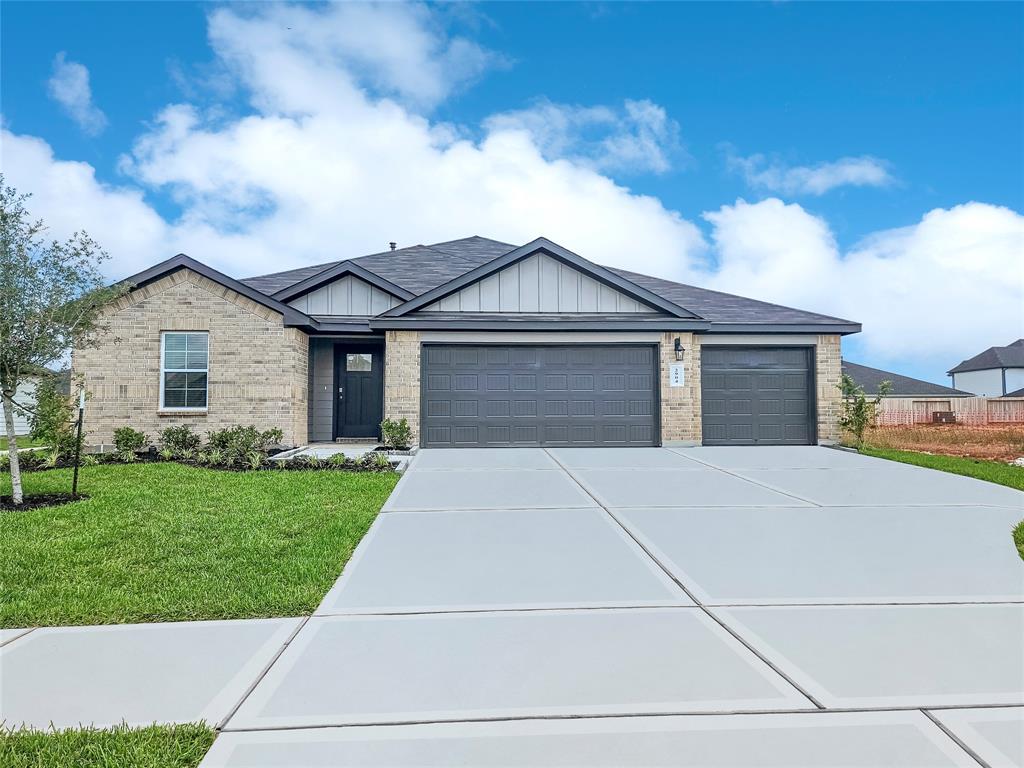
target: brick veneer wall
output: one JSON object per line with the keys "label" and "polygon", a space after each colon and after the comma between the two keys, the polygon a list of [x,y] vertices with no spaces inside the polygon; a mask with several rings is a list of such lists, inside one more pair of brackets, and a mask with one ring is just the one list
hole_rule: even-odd
{"label": "brick veneer wall", "polygon": [[385,341],[384,402],[384,417],[395,420],[407,419],[412,431],[412,445],[419,445],[420,419],[420,365],[421,343],[420,333],[416,331],[387,331]]}
{"label": "brick veneer wall", "polygon": [[[663,444],[678,443],[700,444],[702,438],[701,403],[700,340],[691,332],[668,332],[662,334],[659,346],[660,360],[661,436]],[[684,387],[673,387],[669,385],[670,365],[676,363],[674,343],[678,337],[683,347]]]}
{"label": "brick veneer wall", "polygon": [[[121,297],[108,311],[109,333],[102,336],[100,346],[73,351],[73,372],[82,375],[90,397],[86,412],[87,444],[111,444],[115,428],[126,425],[145,432],[155,441],[163,428],[186,423],[200,433],[237,424],[283,429],[285,444],[301,444],[307,441],[308,337],[298,329],[282,327],[282,315],[185,268]],[[160,340],[162,331],[209,331],[208,411],[203,412],[159,411],[160,372]]]}
{"label": "brick veneer wall", "polygon": [[841,405],[841,393],[839,387],[841,375],[841,344],[839,335],[818,335],[815,353],[816,375],[816,394],[818,413],[818,441],[828,443],[837,442],[840,437],[839,420]]}

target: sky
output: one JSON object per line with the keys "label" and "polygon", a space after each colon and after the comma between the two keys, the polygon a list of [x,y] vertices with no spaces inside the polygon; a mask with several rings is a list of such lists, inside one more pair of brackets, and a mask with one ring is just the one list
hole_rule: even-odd
{"label": "sky", "polygon": [[33,195],[28,207],[59,238],[84,228],[110,252],[105,273],[119,279],[182,251],[233,276],[241,277],[382,251],[390,240],[409,246],[477,234],[519,244],[543,235],[596,262],[858,321],[865,330],[844,340],[845,358],[941,383],[956,362],[1024,336],[1024,3],[723,3],[250,4],[4,2],[0,22],[0,160],[6,183]]}

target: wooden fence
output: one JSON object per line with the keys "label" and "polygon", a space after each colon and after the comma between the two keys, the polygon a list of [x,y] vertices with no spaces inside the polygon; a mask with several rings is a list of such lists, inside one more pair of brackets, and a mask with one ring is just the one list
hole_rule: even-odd
{"label": "wooden fence", "polygon": [[882,399],[877,412],[877,425],[882,426],[913,425],[932,422],[932,413],[953,411],[957,423],[971,425],[1024,424],[1024,398],[997,398],[983,397],[929,398],[890,397]]}

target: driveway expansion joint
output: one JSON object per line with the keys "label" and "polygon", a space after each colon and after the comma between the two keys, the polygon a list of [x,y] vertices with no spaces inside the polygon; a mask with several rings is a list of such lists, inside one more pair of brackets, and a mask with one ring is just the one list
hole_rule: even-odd
{"label": "driveway expansion joint", "polygon": [[679,580],[609,509],[577,479],[573,472],[547,450],[543,450],[578,484],[583,491],[593,499],[596,504],[608,514],[665,573],[706,615],[785,681],[814,705],[818,709],[827,709],[824,705],[800,686],[795,683],[789,676],[778,668],[716,615],[705,607],[698,597]]}

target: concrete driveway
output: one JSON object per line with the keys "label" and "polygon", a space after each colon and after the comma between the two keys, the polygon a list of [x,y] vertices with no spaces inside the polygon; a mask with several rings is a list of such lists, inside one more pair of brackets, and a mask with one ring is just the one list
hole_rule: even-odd
{"label": "concrete driveway", "polygon": [[617,766],[1024,766],[1024,567],[1013,547],[1009,529],[1024,516],[1024,495],[1004,487],[830,449],[811,448],[541,449],[423,451],[415,459],[341,576],[312,618],[0,632],[0,720],[41,724],[207,720],[224,728],[202,766]]}
{"label": "concrete driveway", "polygon": [[689,449],[532,449],[424,451],[415,459],[347,568],[318,610],[228,722],[204,766],[293,764],[370,765],[935,765],[1019,764],[1024,756],[1024,567],[1011,544],[1010,527],[1024,515],[1024,494],[994,485],[825,448],[697,448]]}

